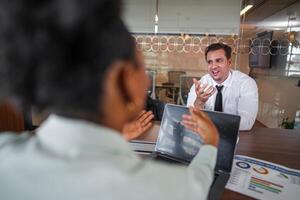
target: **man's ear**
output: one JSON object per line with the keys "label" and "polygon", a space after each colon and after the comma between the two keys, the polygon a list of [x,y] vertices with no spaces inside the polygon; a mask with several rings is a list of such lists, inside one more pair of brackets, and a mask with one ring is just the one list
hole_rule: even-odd
{"label": "man's ear", "polygon": [[229,60],[228,58],[228,65],[231,66],[232,62],[232,61],[231,57]]}

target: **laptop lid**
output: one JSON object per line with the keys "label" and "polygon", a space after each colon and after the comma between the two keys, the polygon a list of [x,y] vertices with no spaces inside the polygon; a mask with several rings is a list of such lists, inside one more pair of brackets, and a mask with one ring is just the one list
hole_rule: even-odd
{"label": "laptop lid", "polygon": [[[169,104],[166,104],[162,120],[156,145],[155,150],[157,152],[173,159],[183,162],[190,162],[194,157],[197,153],[203,144],[203,142],[199,135],[185,128],[181,123],[183,114],[189,114],[189,110],[187,107]],[[220,138],[217,157],[217,161],[216,165],[215,170],[218,171],[230,172],[233,160],[234,154],[238,133],[240,120],[240,116],[228,114],[220,112],[216,112],[212,111],[204,110],[209,116],[216,126],[219,132]]]}

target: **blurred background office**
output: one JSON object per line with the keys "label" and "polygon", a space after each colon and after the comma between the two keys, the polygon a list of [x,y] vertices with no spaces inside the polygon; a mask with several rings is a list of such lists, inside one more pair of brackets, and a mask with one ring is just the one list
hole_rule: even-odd
{"label": "blurred background office", "polygon": [[[189,89],[192,84],[192,77],[201,78],[206,72],[206,62],[203,54],[205,49],[210,43],[223,42],[233,47],[233,61],[232,68],[248,74],[256,80],[259,90],[259,109],[257,121],[266,127],[275,128],[290,128],[298,110],[300,114],[300,0],[204,0],[124,0],[124,19],[137,43],[138,48],[142,51],[145,57],[147,72],[151,80],[151,86],[147,94],[152,98],[171,103],[185,105]],[[16,130],[31,129],[43,119],[32,115],[32,108],[27,108],[21,113],[15,113],[6,102],[0,105],[0,131],[7,130]]]}

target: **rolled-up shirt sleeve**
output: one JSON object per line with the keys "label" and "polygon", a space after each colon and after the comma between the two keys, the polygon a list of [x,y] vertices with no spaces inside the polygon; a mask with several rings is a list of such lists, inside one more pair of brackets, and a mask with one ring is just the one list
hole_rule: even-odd
{"label": "rolled-up shirt sleeve", "polygon": [[194,107],[194,103],[196,99],[195,84],[193,84],[189,92],[187,102],[187,107],[192,107],[190,106]]}

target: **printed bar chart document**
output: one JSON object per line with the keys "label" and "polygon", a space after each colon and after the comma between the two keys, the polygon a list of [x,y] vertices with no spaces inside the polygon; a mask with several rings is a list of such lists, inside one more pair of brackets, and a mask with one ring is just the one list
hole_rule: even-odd
{"label": "printed bar chart document", "polygon": [[236,155],[233,164],[232,169],[231,176],[226,186],[227,189],[258,199],[267,200],[287,199],[292,200],[298,200],[300,196],[300,170],[291,169],[284,166],[261,160],[245,156],[240,155]]}

